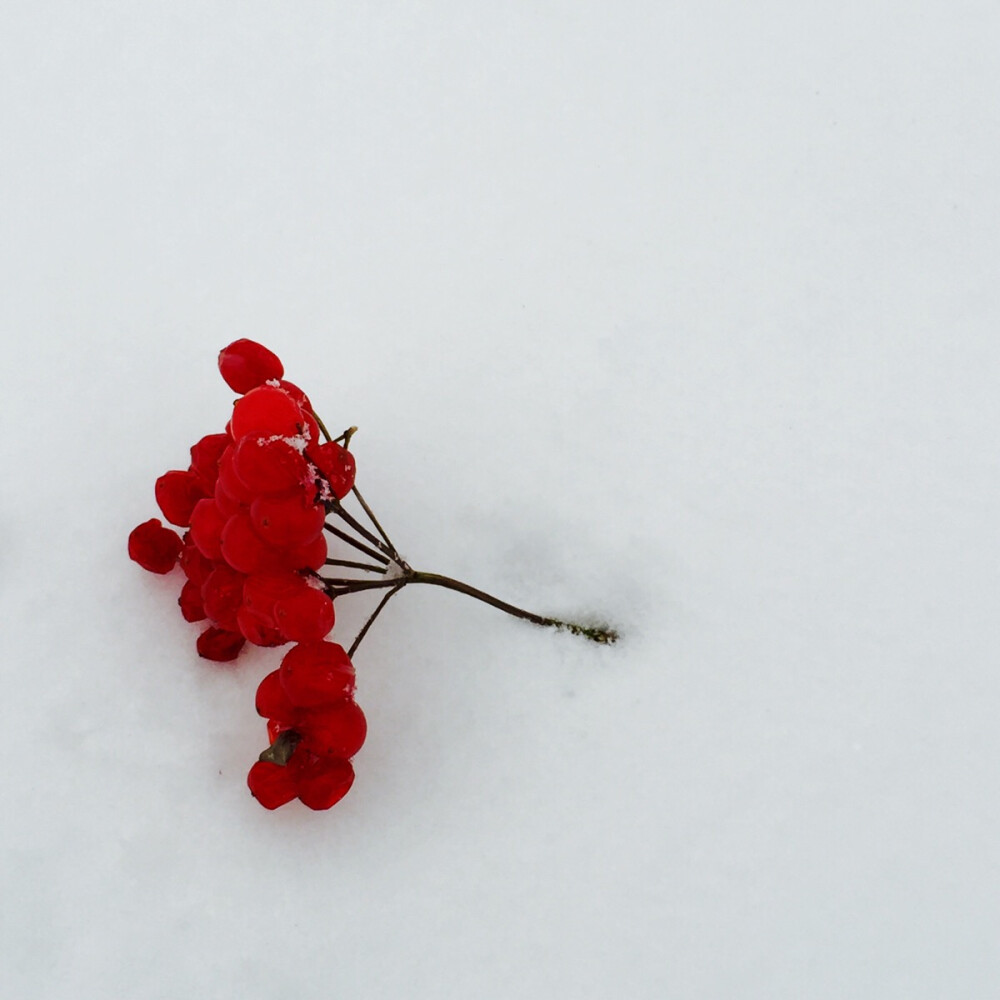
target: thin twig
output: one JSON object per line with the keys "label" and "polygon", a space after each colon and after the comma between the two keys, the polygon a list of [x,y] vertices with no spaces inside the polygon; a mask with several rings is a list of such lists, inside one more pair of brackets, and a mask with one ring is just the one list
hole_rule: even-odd
{"label": "thin twig", "polygon": [[355,568],[369,572],[384,574],[388,571],[388,566],[373,566],[368,564],[346,560],[334,559],[325,559],[325,565],[342,566],[342,567]]}
{"label": "thin twig", "polygon": [[334,596],[342,596],[353,593],[367,590],[391,588],[397,585],[401,579],[406,583],[406,578],[394,578],[386,580],[361,580],[342,578],[329,578],[320,576],[319,579],[323,580],[327,592]]}
{"label": "thin twig", "polygon": [[324,524],[324,529],[382,564],[388,566],[391,560],[386,556],[355,539],[350,536],[343,531],[328,524]]}
{"label": "thin twig", "polygon": [[398,581],[398,584],[386,593],[354,640],[347,654],[349,658],[353,657],[358,647],[377,617],[388,602],[406,583],[405,579]]}
{"label": "thin twig", "polygon": [[331,442],[332,438],[328,430],[319,415],[313,411],[312,414],[320,430],[327,442]]}
{"label": "thin twig", "polygon": [[360,505],[386,544],[398,558],[398,551],[383,528],[371,509],[355,485],[352,488],[352,492]]}
{"label": "thin twig", "polygon": [[335,499],[332,503],[332,511],[343,520],[359,534],[385,554],[395,560],[397,554],[391,544],[387,545],[350,514],[342,505],[340,501]]}

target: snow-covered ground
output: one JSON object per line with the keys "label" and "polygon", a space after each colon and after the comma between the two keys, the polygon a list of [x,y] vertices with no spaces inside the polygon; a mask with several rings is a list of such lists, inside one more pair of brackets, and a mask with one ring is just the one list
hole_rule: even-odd
{"label": "snow-covered ground", "polygon": [[[4,764],[0,775],[0,979],[5,997],[30,998],[739,998],[994,998],[1000,981],[1000,537],[997,518],[1000,481],[1000,7],[978,2],[755,3],[15,3],[0,16],[3,377],[0,515]],[[178,578],[153,578],[125,558],[129,529],[156,514],[152,484],[202,434],[222,429],[232,397],[214,369],[218,348],[240,336],[274,348],[332,429],[356,424],[360,486],[413,566],[453,575],[545,613],[607,615],[625,635],[614,649],[539,630],[447,591],[410,587],[389,606],[355,658],[369,731],[350,796],[326,814],[294,804],[268,814],[248,795],[244,775],[265,741],[252,694],[278,653],[255,649],[230,667],[201,661],[175,605]],[[357,595],[339,602],[336,636],[352,637],[374,602]]]}

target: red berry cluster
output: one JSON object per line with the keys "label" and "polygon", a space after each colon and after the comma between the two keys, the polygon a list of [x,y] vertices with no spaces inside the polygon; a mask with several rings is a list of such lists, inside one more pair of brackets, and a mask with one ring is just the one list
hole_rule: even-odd
{"label": "red berry cluster", "polygon": [[[281,675],[287,701],[266,700],[272,740],[284,729],[300,725],[301,746],[291,757],[289,770],[272,763],[265,771],[277,767],[292,794],[278,802],[268,788],[278,787],[273,779],[261,781],[259,769],[251,773],[251,789],[269,809],[297,795],[312,808],[327,808],[348,791],[354,774],[347,759],[359,749],[365,734],[364,718],[352,699],[354,670],[341,646],[321,642],[334,626],[334,604],[317,572],[328,560],[324,527],[328,508],[350,492],[355,476],[354,456],[337,442],[321,443],[319,424],[306,393],[285,379],[282,362],[264,346],[244,339],[231,344],[219,354],[219,368],[226,383],[240,395],[224,432],[205,436],[192,447],[189,469],[168,471],[155,482],[155,499],[168,523],[187,529],[183,537],[154,518],[134,528],[127,543],[130,557],[150,572],[168,574],[178,562],[186,578],[177,603],[188,622],[209,622],[195,643],[200,656],[221,662],[235,659],[247,641],[264,647],[299,642],[284,660]],[[350,691],[342,684],[332,701],[326,649],[336,650],[337,676],[350,674]],[[333,738],[346,725],[344,739]],[[297,676],[312,677],[305,685]]]}
{"label": "red berry cluster", "polygon": [[[355,427],[332,440],[303,391],[284,379],[283,364],[270,350],[245,338],[230,345],[218,355],[223,380],[239,395],[224,432],[205,436],[192,447],[189,468],[169,471],[156,480],[155,498],[167,522],[186,530],[182,536],[154,517],[134,529],[128,539],[129,556],[150,572],[166,574],[179,564],[186,579],[177,602],[188,622],[209,622],[195,643],[200,656],[221,662],[235,659],[247,642],[266,647],[295,643],[276,670],[263,679],[257,692],[257,712],[268,721],[269,745],[247,775],[250,791],[266,809],[274,809],[296,798],[312,809],[328,809],[347,793],[355,777],[350,760],[366,740],[366,719],[354,700],[355,674],[350,658],[388,601],[407,584],[435,585],[465,594],[535,625],[569,631],[599,643],[616,642],[615,629],[544,616],[519,608],[451,577],[413,570],[400,554],[355,486],[355,462],[347,447]],[[335,624],[333,598],[382,590],[383,596],[347,651],[326,639]],[[328,558],[325,530],[353,548],[352,559]],[[349,492],[369,520],[371,530],[340,503]],[[369,576],[321,576],[318,570],[333,565]],[[326,521],[328,514],[339,520],[340,528]]]}
{"label": "red berry cluster", "polygon": [[268,732],[273,748],[251,768],[247,784],[262,805],[272,810],[296,797],[313,809],[329,808],[349,791],[355,775],[349,760],[362,746],[367,730],[365,717],[354,699],[355,671],[342,646],[324,640],[297,644],[284,656],[280,668],[265,677],[258,688],[256,699],[257,713],[268,720]]}
{"label": "red berry cluster", "polygon": [[297,386],[284,380],[281,361],[263,346],[241,339],[220,352],[219,367],[229,386],[241,394],[225,432],[204,437],[192,447],[189,469],[168,471],[156,481],[155,498],[167,522],[189,529],[182,538],[155,518],[135,528],[129,539],[129,555],[147,570],[167,574],[178,560],[187,578],[178,601],[185,620],[210,622],[196,642],[199,654],[213,660],[234,660],[247,640],[263,647],[324,638],[334,626],[334,605],[315,573],[325,564],[328,549],[323,532],[327,501],[344,497],[354,484],[355,466],[352,454],[336,442],[321,443],[318,424],[307,396]]}

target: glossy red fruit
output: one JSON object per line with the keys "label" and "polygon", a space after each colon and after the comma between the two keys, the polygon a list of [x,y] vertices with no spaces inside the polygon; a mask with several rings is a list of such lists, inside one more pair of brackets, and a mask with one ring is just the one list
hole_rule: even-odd
{"label": "glossy red fruit", "polygon": [[290,548],[306,545],[321,534],[327,513],[322,505],[308,502],[303,493],[299,492],[288,497],[260,497],[251,504],[250,513],[252,524],[259,536],[272,546],[279,548]]}
{"label": "glossy red fruit", "polygon": [[242,573],[249,574],[276,570],[282,568],[282,554],[277,550],[267,545],[254,531],[249,515],[245,513],[238,513],[228,520],[221,534],[221,550],[223,558],[232,567]]}
{"label": "glossy red fruit", "polygon": [[337,499],[343,499],[351,490],[354,484],[356,475],[356,467],[353,455],[339,444],[334,441],[308,448],[307,457],[313,462]]}
{"label": "glossy red fruit", "polygon": [[305,392],[296,385],[282,378],[280,382],[280,388],[293,398],[299,406],[304,418],[305,424],[304,434],[310,444],[319,444],[321,439],[318,423],[314,415],[311,402]]}
{"label": "glossy red fruit", "polygon": [[249,507],[256,495],[242,480],[236,473],[234,464],[235,454],[235,446],[230,446],[225,450],[220,458],[218,479],[216,485],[216,495],[222,490],[230,498],[241,506]]}
{"label": "glossy red fruit", "polygon": [[189,526],[193,509],[199,500],[206,498],[208,492],[203,489],[197,476],[190,471],[172,470],[159,477],[155,484],[155,495],[156,501],[167,520],[179,526]]}
{"label": "glossy red fruit", "polygon": [[295,594],[310,586],[303,577],[293,571],[283,571],[275,573],[256,573],[249,576],[244,585],[243,604],[271,625],[275,625],[274,608],[277,601]]}
{"label": "glossy red fruit", "polygon": [[302,486],[307,477],[307,466],[302,454],[281,438],[271,439],[256,437],[251,435],[240,439],[233,454],[233,470],[249,492],[255,495],[285,494]]}
{"label": "glossy red fruit", "polygon": [[343,647],[335,643],[324,641],[301,642],[286,653],[279,669],[281,683],[287,697],[294,706],[304,708],[316,708],[332,704],[342,698],[352,695],[355,687],[355,671]]}
{"label": "glossy red fruit", "polygon": [[242,504],[227,493],[220,479],[216,484],[213,496],[220,511],[226,519],[242,511],[248,511],[250,507],[246,504]]}
{"label": "glossy red fruit", "polygon": [[320,756],[346,758],[353,757],[363,745],[367,732],[366,719],[361,709],[353,699],[343,699],[328,707],[302,714],[294,727],[302,735],[305,748]]}
{"label": "glossy red fruit", "polygon": [[317,571],[324,566],[327,555],[327,544],[325,536],[322,534],[311,542],[305,545],[282,551],[282,560],[284,568],[295,570],[310,570]]}
{"label": "glossy red fruit", "polygon": [[346,760],[335,758],[324,758],[306,751],[300,747],[296,752],[293,758],[296,768],[295,782],[299,798],[305,805],[314,810],[322,810],[329,809],[347,794],[353,783],[355,775],[351,764]]}
{"label": "glossy red fruit", "polygon": [[312,407],[311,402],[306,394],[300,387],[293,383],[283,378],[279,380],[279,387],[295,401],[301,409],[312,411]]}
{"label": "glossy red fruit", "polygon": [[303,421],[301,409],[289,395],[278,388],[267,385],[262,385],[249,392],[235,403],[231,423],[231,432],[235,441],[249,435],[268,437],[272,436],[293,437],[299,434]]}
{"label": "glossy red fruit", "polygon": [[223,564],[216,567],[206,579],[201,590],[204,610],[213,623],[230,632],[238,632],[237,613],[242,603],[243,589],[246,576]]}
{"label": "glossy red fruit", "polygon": [[271,379],[281,379],[284,373],[283,365],[277,356],[261,344],[245,338],[234,341],[221,351],[218,358],[219,370],[227,384],[237,393],[244,394]]}
{"label": "glossy red fruit", "polygon": [[218,561],[222,560],[221,547],[221,532],[228,519],[222,512],[214,499],[204,499],[197,503],[192,513],[190,534],[191,540],[201,553],[209,560]]}
{"label": "glossy red fruit", "polygon": [[212,494],[218,475],[220,458],[225,449],[232,443],[227,433],[205,435],[190,449],[191,459],[190,471],[195,474],[206,493]]}
{"label": "glossy red fruit", "polygon": [[214,563],[203,555],[190,537],[189,532],[179,559],[179,563],[187,579],[200,587],[209,574],[214,568]]}
{"label": "glossy red fruit", "polygon": [[255,645],[266,647],[273,647],[282,645],[289,641],[269,622],[246,607],[242,605],[237,612],[236,619],[238,630],[249,641]]}
{"label": "glossy red fruit", "polygon": [[281,766],[268,761],[256,761],[250,769],[247,781],[251,793],[261,805],[270,810],[276,809],[294,799],[297,794],[297,775],[294,769],[289,766]]}
{"label": "glossy red fruit", "polygon": [[275,670],[268,674],[261,680],[256,693],[255,703],[257,712],[263,718],[280,720],[291,725],[294,718],[295,710],[284,691],[280,678],[279,671]]}
{"label": "glossy red fruit", "polygon": [[197,652],[204,658],[219,662],[226,662],[236,659],[246,641],[242,635],[236,632],[209,626],[198,638],[196,644]]}
{"label": "glossy red fruit", "polygon": [[147,570],[159,574],[165,574],[170,572],[176,564],[183,546],[181,539],[174,531],[163,526],[159,519],[154,518],[137,526],[130,534],[128,540],[128,553],[131,559]]}
{"label": "glossy red fruit", "polygon": [[201,595],[201,586],[188,579],[182,589],[178,601],[182,614],[185,620],[192,623],[204,620],[207,616],[205,612]]}
{"label": "glossy red fruit", "polygon": [[335,618],[333,602],[326,593],[312,587],[308,586],[295,594],[277,601],[274,607],[274,615],[275,625],[286,638],[293,641],[309,641],[322,639],[333,629]]}

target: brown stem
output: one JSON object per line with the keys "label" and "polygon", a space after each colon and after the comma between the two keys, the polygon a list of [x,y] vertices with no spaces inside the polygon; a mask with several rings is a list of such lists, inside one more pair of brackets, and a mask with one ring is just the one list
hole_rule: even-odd
{"label": "brown stem", "polygon": [[[544,627],[552,627],[578,635],[600,644],[613,644],[620,637],[617,631],[606,625],[587,625],[539,615],[513,605],[461,581],[439,574],[409,570],[403,576],[387,580],[369,580],[325,579],[327,592],[334,598],[367,590],[391,588],[390,596],[407,584],[418,583],[438,586],[464,594],[503,611],[508,614]],[[381,610],[382,604],[375,611]]]}
{"label": "brown stem", "polygon": [[385,543],[392,552],[394,560],[407,568],[399,556],[398,551],[394,545],[371,509],[355,485],[352,489],[353,494],[364,511],[381,536]]}
{"label": "brown stem", "polygon": [[355,568],[369,572],[381,574],[386,574],[388,566],[373,566],[368,564],[348,560],[332,559],[325,559],[325,565],[332,566],[338,566],[350,568]]}
{"label": "brown stem", "polygon": [[405,584],[406,580],[401,580],[391,589],[386,593],[369,618],[356,637],[348,652],[348,658],[352,658],[363,639],[378,616],[389,601]]}
{"label": "brown stem", "polygon": [[384,544],[382,540],[366,528],[343,508],[339,500],[333,500],[331,511],[341,518],[341,519],[369,542],[380,550],[388,557],[398,562],[398,554],[392,546]]}
{"label": "brown stem", "polygon": [[336,528],[329,524],[325,524],[324,529],[384,565],[389,566],[390,560],[385,555],[353,538],[340,529]]}
{"label": "brown stem", "polygon": [[588,626],[578,623],[538,615],[510,604],[458,580],[438,574],[415,571],[407,576],[407,582],[431,584],[462,593],[514,616],[544,627],[554,627],[559,630],[565,629],[573,634],[583,636],[595,642],[603,644],[611,644],[617,641],[619,637],[617,631],[607,626]]}

